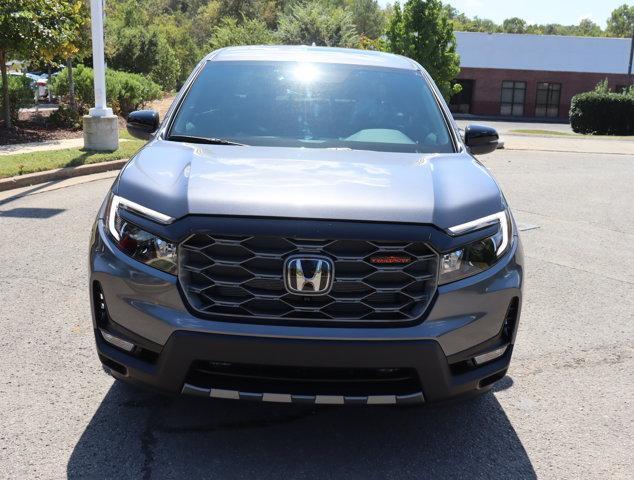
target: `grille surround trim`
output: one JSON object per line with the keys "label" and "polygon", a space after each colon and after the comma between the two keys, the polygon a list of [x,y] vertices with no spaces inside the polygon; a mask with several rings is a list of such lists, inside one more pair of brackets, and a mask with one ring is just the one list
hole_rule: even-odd
{"label": "grille surround trim", "polygon": [[[185,303],[196,315],[222,321],[238,321],[273,324],[322,324],[344,326],[364,324],[380,326],[417,323],[425,316],[436,294],[438,283],[439,254],[425,241],[395,240],[308,239],[283,235],[230,235],[199,231],[187,237],[178,246],[179,261],[178,284]],[[334,263],[335,277],[329,294],[311,296],[289,293],[284,286],[284,266],[286,259],[297,255],[329,257]],[[392,255],[400,253],[413,257],[412,263],[393,265],[375,265],[369,260],[378,254]]]}

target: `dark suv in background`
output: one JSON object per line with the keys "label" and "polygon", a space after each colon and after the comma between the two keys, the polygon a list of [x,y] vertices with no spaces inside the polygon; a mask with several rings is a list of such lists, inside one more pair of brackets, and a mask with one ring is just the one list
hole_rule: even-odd
{"label": "dark suv in background", "polygon": [[328,404],[392,404],[430,402],[486,389],[505,375],[511,358],[521,308],[523,265],[521,246],[511,212],[495,179],[473,155],[491,152],[497,147],[497,132],[487,127],[469,126],[461,136],[431,78],[419,64],[407,58],[378,52],[312,47],[235,47],[212,52],[196,67],[161,124],[155,111],[133,112],[127,120],[130,133],[151,140],[125,165],[99,211],[90,245],[90,287],[97,351],[104,368],[116,378],[183,394],[217,398]]}

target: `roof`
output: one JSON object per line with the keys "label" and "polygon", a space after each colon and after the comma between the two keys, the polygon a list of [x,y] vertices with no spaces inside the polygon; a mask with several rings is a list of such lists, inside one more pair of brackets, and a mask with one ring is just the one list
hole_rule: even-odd
{"label": "roof", "polygon": [[461,59],[461,67],[573,72],[627,74],[629,60],[631,40],[626,38],[587,37],[517,34],[494,34],[474,32],[456,32],[457,50]]}
{"label": "roof", "polygon": [[303,46],[239,46],[224,48],[209,54],[205,59],[216,61],[290,61],[363,65],[407,69],[413,70],[417,67],[411,60],[401,56],[377,51],[327,47]]}

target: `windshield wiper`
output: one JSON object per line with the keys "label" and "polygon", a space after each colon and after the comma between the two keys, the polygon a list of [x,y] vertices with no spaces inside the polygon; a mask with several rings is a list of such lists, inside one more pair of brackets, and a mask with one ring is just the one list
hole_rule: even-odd
{"label": "windshield wiper", "polygon": [[206,144],[219,145],[223,145],[244,146],[244,144],[221,138],[216,138],[204,137],[185,135],[170,135],[166,140],[173,141],[181,141],[185,142]]}

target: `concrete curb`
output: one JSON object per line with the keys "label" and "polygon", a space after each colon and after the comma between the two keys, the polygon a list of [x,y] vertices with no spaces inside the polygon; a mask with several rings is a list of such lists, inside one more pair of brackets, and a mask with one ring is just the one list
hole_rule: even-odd
{"label": "concrete curb", "polygon": [[84,165],[76,167],[69,167],[23,175],[0,179],[0,191],[5,191],[18,188],[80,176],[121,169],[127,163],[128,159]]}

